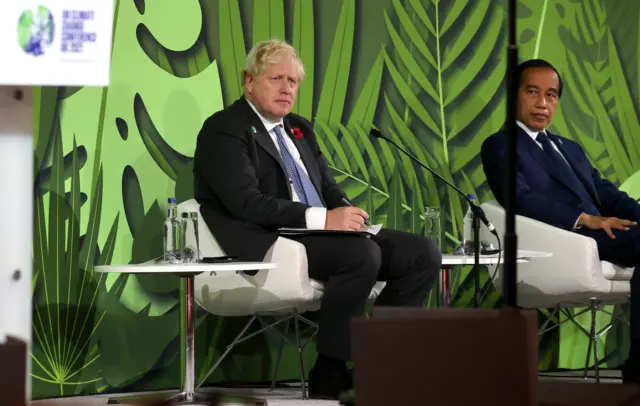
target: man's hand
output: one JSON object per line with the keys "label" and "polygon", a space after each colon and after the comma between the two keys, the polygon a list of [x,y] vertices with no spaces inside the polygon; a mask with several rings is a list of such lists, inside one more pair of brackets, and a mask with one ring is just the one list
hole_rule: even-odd
{"label": "man's hand", "polygon": [[353,206],[348,206],[327,211],[325,226],[325,229],[330,230],[345,230],[349,231],[354,230],[359,230],[363,227],[365,220],[369,217],[367,213],[361,209]]}
{"label": "man's hand", "polygon": [[629,227],[637,225],[637,222],[621,219],[614,217],[607,217],[595,216],[584,213],[583,212],[579,219],[578,224],[592,230],[596,230],[601,229],[605,231],[612,240],[616,238],[612,230],[621,230],[625,231],[629,230]]}

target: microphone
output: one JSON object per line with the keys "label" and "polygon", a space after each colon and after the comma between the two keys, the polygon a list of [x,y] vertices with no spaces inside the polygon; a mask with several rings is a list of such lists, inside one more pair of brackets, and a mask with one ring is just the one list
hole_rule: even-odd
{"label": "microphone", "polygon": [[465,199],[469,204],[475,216],[477,216],[485,225],[492,234],[499,238],[498,234],[493,224],[489,222],[483,210],[477,205],[463,192],[457,187],[418,159],[395,142],[382,134],[379,130],[372,128],[370,133],[373,137],[384,140],[393,145],[402,152],[419,165],[428,171],[437,178],[453,189]]}

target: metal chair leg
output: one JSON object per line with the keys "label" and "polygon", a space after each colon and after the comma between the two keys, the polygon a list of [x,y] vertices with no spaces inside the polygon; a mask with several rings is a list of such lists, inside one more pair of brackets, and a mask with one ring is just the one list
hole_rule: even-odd
{"label": "metal chair leg", "polygon": [[296,344],[298,352],[299,358],[300,376],[302,391],[302,396],[303,400],[307,398],[306,384],[303,357],[301,342],[299,322],[298,314],[297,309],[294,309],[294,324],[296,339]]}
{"label": "metal chair leg", "polygon": [[590,342],[592,342],[594,354],[594,368],[596,380],[596,383],[600,383],[599,365],[598,348],[598,335],[596,322],[597,316],[597,300],[591,298],[591,321]]}
{"label": "metal chair leg", "polygon": [[[599,339],[605,335],[612,327],[614,322],[619,320],[614,320],[613,314],[603,309],[599,310],[598,308],[602,303],[596,298],[591,298],[589,305],[574,315],[569,310],[562,308],[557,308],[568,319],[558,324],[559,325],[569,321],[574,324],[576,328],[583,332],[588,339],[588,346],[586,356],[583,379],[587,379],[589,370],[592,352],[594,359],[594,370],[596,383],[600,383],[600,379],[599,362],[600,362],[598,346]],[[612,321],[600,331],[597,330],[597,315],[600,310],[612,317]],[[591,314],[591,323],[588,331],[575,319],[579,316],[588,312]],[[548,320],[544,323],[543,328],[547,327]],[[540,334],[549,330],[554,327],[540,332]],[[619,317],[623,322],[625,318]]]}
{"label": "metal chair leg", "polygon": [[289,319],[285,324],[284,335],[281,340],[277,358],[273,374],[271,385],[270,392],[274,391],[276,384],[280,363],[284,346],[288,332],[289,327],[290,323]]}
{"label": "metal chair leg", "polygon": [[588,377],[589,366],[593,342],[591,335],[589,333],[588,338],[588,349],[587,349],[585,365],[583,379],[587,379]]}
{"label": "metal chair leg", "polygon": [[241,339],[254,321],[256,320],[257,316],[253,315],[249,321],[240,332],[234,339],[226,348],[223,354],[218,358],[216,362],[209,370],[205,376],[195,389],[199,389],[206,381],[213,372],[220,364],[225,358],[231,350]]}
{"label": "metal chair leg", "polygon": [[540,328],[538,334],[539,336],[550,330],[559,326],[555,326],[548,329],[547,330],[547,326],[553,321],[554,316],[555,316],[560,312],[560,308],[558,307],[557,307],[553,309],[553,310],[549,315],[547,319]]}

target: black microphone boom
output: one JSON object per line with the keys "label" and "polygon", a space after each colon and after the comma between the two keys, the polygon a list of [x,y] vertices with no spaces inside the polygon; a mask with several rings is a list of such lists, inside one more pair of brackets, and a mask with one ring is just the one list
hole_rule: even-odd
{"label": "black microphone boom", "polygon": [[491,233],[498,237],[497,231],[496,231],[494,226],[488,220],[483,210],[468,198],[467,194],[466,194],[453,184],[438,173],[419,160],[413,155],[400,146],[395,142],[386,136],[382,135],[380,131],[376,129],[372,129],[370,134],[376,138],[384,140],[393,145],[402,152],[419,165],[460,194],[471,206],[474,213],[485,225]]}
{"label": "black microphone boom", "polygon": [[497,238],[500,246],[500,238],[495,228],[488,220],[483,210],[464,193],[457,187],[418,159],[391,139],[384,136],[376,129],[371,129],[371,135],[379,139],[382,139],[393,145],[402,152],[419,165],[425,169],[465,198],[474,215],[473,220],[474,264],[473,272],[474,276],[475,295],[474,302],[474,307],[479,308],[481,305],[482,297],[480,285],[480,240],[479,236],[480,220],[484,223],[492,234]]}

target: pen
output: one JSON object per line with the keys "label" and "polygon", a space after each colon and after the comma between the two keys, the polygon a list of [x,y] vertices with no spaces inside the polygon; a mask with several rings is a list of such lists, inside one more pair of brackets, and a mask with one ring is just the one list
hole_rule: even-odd
{"label": "pen", "polygon": [[[343,197],[342,200],[343,202],[349,206],[353,206],[347,199]],[[370,226],[370,223],[368,219],[366,219],[365,218],[364,223],[366,226]]]}

